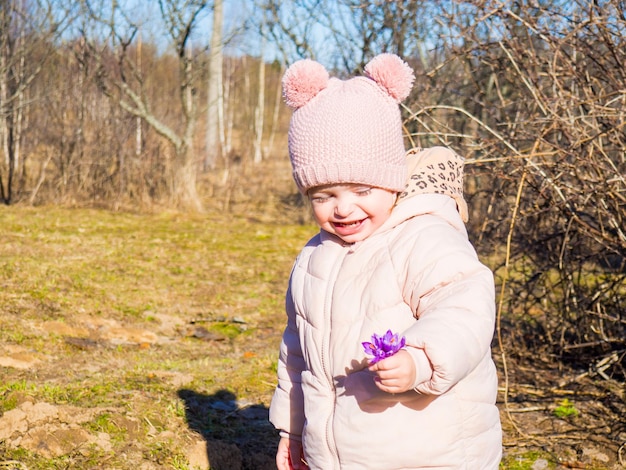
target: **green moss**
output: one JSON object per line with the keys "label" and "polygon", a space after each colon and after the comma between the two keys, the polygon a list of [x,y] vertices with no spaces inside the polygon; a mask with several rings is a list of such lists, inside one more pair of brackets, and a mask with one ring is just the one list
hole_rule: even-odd
{"label": "green moss", "polygon": [[224,336],[232,340],[242,334],[243,332],[240,327],[234,324],[226,322],[216,322],[211,324],[208,330],[217,334]]}
{"label": "green moss", "polygon": [[75,454],[48,459],[22,448],[11,448],[5,447],[0,442],[0,467],[5,467],[1,464],[7,464],[7,468],[18,470],[64,470],[70,468],[92,469],[101,468],[101,464],[105,459],[109,462],[112,462],[103,452],[92,446],[83,449]]}
{"label": "green moss", "polygon": [[553,414],[557,417],[562,419],[569,418],[577,417],[579,413],[575,406],[573,402],[566,398],[562,400],[558,406],[553,410]]}
{"label": "green moss", "polygon": [[10,382],[0,385],[0,414],[15,409],[24,398],[32,396],[35,389],[34,385],[30,384],[24,380],[14,382]]}
{"label": "green moss", "polygon": [[500,464],[500,469],[505,470],[534,470],[536,468],[536,461],[541,460],[546,461],[547,465],[540,468],[549,469],[556,469],[556,464],[548,453],[534,451],[530,451],[521,454],[511,455],[504,457]]}

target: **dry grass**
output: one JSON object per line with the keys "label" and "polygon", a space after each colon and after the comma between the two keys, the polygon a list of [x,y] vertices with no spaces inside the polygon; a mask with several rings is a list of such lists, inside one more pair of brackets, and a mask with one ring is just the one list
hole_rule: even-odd
{"label": "dry grass", "polygon": [[7,412],[29,402],[96,410],[92,418],[79,425],[91,433],[106,432],[112,437],[109,451],[87,452],[80,448],[61,456],[13,445],[16,435],[0,443],[0,460],[19,460],[28,468],[98,468],[106,460],[106,468],[132,468],[148,461],[148,468],[186,468],[188,448],[199,435],[206,439],[213,468],[219,468],[215,461],[226,451],[214,442],[236,442],[248,469],[256,467],[249,460],[274,454],[275,434],[259,417],[268,406],[275,379],[275,358],[283,322],[283,297],[293,256],[314,231],[311,226],[266,223],[224,214],[184,215],[173,213],[142,215],[79,209],[4,207],[0,211],[0,329],[3,339],[0,356],[23,360],[24,368],[6,367],[0,368],[0,411]]}
{"label": "dry grass", "polygon": [[[298,212],[280,214],[274,210],[253,209],[254,217],[216,211],[200,215],[174,213],[138,214],[88,209],[0,207],[0,393],[0,420],[26,413],[28,419],[7,436],[6,421],[0,422],[0,466],[18,469],[112,468],[119,469],[189,469],[207,457],[212,469],[272,469],[277,435],[267,421],[267,409],[274,386],[277,349],[284,322],[283,297],[294,256],[316,229],[311,225],[297,223]],[[619,416],[624,409],[619,390],[608,390],[606,380],[575,379],[563,388],[554,388],[564,372],[515,362],[511,356],[508,404],[502,403],[506,455],[502,468],[520,469],[545,468],[618,468],[624,428]],[[577,412],[561,416],[560,409]]]}

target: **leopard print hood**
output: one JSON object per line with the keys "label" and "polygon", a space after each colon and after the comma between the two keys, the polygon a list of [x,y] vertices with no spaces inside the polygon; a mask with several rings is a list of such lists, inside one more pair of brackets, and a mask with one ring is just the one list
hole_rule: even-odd
{"label": "leopard print hood", "polygon": [[421,194],[442,194],[450,196],[456,201],[457,209],[463,221],[468,222],[468,210],[466,202],[463,197],[463,177],[464,159],[448,148],[442,147],[435,147],[427,149],[413,148],[407,152],[408,175],[406,188],[398,197],[398,204],[413,196]]}

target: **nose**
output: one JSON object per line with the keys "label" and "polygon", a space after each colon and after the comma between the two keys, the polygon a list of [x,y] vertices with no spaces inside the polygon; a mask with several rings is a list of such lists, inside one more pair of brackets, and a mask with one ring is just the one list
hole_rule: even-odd
{"label": "nose", "polygon": [[354,203],[351,197],[346,195],[342,195],[336,199],[335,211],[335,216],[339,218],[344,218],[349,216],[352,212],[354,207]]}

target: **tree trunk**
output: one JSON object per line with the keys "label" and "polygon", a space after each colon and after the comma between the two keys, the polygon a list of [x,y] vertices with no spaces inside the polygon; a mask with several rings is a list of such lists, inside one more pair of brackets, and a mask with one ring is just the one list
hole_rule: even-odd
{"label": "tree trunk", "polygon": [[[254,144],[254,163],[257,164],[261,162],[263,158],[262,149],[262,143],[265,107],[265,63],[263,59],[263,55],[262,53],[259,61],[258,90],[258,98],[257,105],[255,109],[254,124],[254,131],[255,135]],[[263,51],[263,46],[260,50]]]}
{"label": "tree trunk", "polygon": [[1,17],[0,22],[0,118],[0,136],[4,158],[4,163],[0,165],[0,195],[3,203],[7,205],[11,203],[13,190],[13,179],[16,161],[15,133],[16,111],[17,113],[16,98],[13,93],[14,83],[20,77],[15,77],[12,85],[10,76],[19,73],[11,63],[11,59],[18,45],[9,37],[11,28],[10,12],[0,10]]}
{"label": "tree trunk", "polygon": [[222,84],[223,64],[223,54],[222,50],[223,32],[223,0],[215,0],[214,4],[212,33],[210,43],[208,94],[207,122],[206,145],[204,165],[204,170],[215,169],[217,159],[221,155],[223,148],[222,144],[223,140],[223,88]]}
{"label": "tree trunk", "polygon": [[[233,85],[235,80],[234,76],[236,67],[233,63],[233,60],[229,60],[226,65],[227,70],[225,75],[226,79],[223,83],[223,107],[222,134],[223,139],[222,144],[222,151],[224,155],[229,155],[232,150],[234,116],[237,105],[234,98],[230,97],[236,94],[230,92],[234,89]],[[229,165],[226,160],[226,165]]]}
{"label": "tree trunk", "polygon": [[[281,92],[282,88],[282,82],[279,80],[277,80],[274,100],[274,104],[272,120],[270,129],[270,133],[268,139],[267,147],[265,150],[265,155],[272,155],[273,151],[273,146],[278,126],[278,120],[280,112],[282,100],[282,96]],[[283,75],[281,66],[280,76]]]}
{"label": "tree trunk", "polygon": [[195,163],[192,157],[189,149],[186,147],[178,151],[181,152],[176,155],[176,163],[173,176],[173,192],[172,196],[177,207],[197,212],[201,212],[203,208],[197,191],[196,180],[197,173]]}

